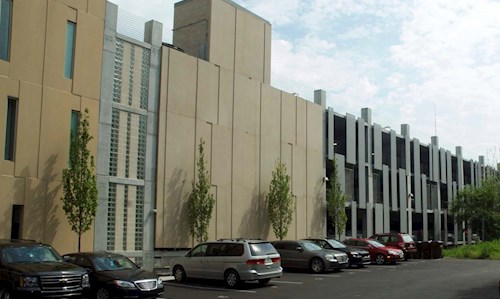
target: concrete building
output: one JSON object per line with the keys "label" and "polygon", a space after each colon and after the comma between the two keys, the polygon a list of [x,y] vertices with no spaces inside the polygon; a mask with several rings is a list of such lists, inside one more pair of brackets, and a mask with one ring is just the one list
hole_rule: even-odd
{"label": "concrete building", "polygon": [[[62,208],[62,170],[68,167],[70,140],[70,133],[78,119],[78,112],[89,109],[91,134],[96,138],[90,144],[92,155],[97,156],[97,146],[101,64],[103,36],[104,0],[83,0],[79,1],[61,0],[30,1],[26,0],[0,0],[0,148],[4,151],[0,163],[0,238],[21,238],[34,239],[52,244],[61,252],[75,251],[77,247],[77,235],[71,231]],[[83,236],[83,250],[92,250],[93,230]]]}
{"label": "concrete building", "polygon": [[288,237],[295,238],[324,234],[326,228],[322,118],[325,102],[313,103],[270,86],[270,57],[271,27],[268,22],[230,1],[223,0],[187,1],[176,3],[173,45],[162,43],[162,25],[154,21],[145,23],[143,40],[138,40],[127,35],[129,28],[118,34],[117,23],[120,13],[117,6],[108,2],[106,8],[102,85],[100,108],[98,181],[99,189],[99,208],[96,224],[94,249],[124,252],[139,259],[149,268],[154,251],[192,247],[194,242],[188,230],[186,204],[196,173],[199,140],[205,141],[205,157],[216,202],[209,231],[209,239],[237,237],[274,238],[266,212],[264,198],[278,159],[285,163],[292,180],[291,188],[296,198],[295,210]]}
{"label": "concrete building", "polygon": [[[439,140],[437,136],[432,137],[430,144],[410,136],[410,125],[403,124],[399,133],[392,129],[373,122],[371,116],[371,110],[367,108],[362,109],[360,118],[350,114],[340,115],[330,107],[326,112],[328,124],[325,129],[327,133],[327,172],[330,173],[332,160],[337,160],[339,177],[348,202],[347,213],[349,219],[346,228],[346,235],[368,237],[375,233],[394,232],[409,232],[422,240],[437,240],[459,242],[464,242],[463,224],[455,223],[452,217],[448,215],[448,206],[465,185],[479,186],[486,172],[491,172],[493,168],[485,166],[483,157],[479,157],[479,162],[463,159],[462,148],[458,145],[453,153],[449,150],[439,147]],[[330,233],[334,229],[329,227]]]}

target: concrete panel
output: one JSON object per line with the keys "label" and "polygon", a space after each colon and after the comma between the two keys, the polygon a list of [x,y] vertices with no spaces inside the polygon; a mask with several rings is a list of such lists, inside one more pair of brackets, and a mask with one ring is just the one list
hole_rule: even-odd
{"label": "concrete panel", "polygon": [[[44,66],[44,76],[43,81],[45,86],[49,86],[63,91],[71,92],[72,86],[72,80],[65,78],[64,73],[65,47],[66,39],[67,21],[77,22],[77,11],[57,1],[48,1],[48,12],[46,28],[47,28],[46,35]],[[77,23],[77,33],[80,29]],[[99,69],[98,74],[102,71]]]}
{"label": "concrete panel", "polygon": [[[160,79],[161,77],[160,88],[160,93],[158,117],[158,138],[157,161],[158,166],[157,171],[157,178],[158,182],[162,182],[165,177],[165,167],[160,167],[165,164],[165,160],[166,156],[165,154],[167,126],[168,86],[168,75],[169,71],[168,68],[169,64],[170,50],[166,47],[162,47],[161,70]],[[158,183],[157,188],[161,188],[164,186]],[[162,194],[159,190],[157,194]]]}
{"label": "concrete panel", "polygon": [[219,126],[213,126],[212,161],[213,161],[212,168],[212,184],[219,186],[218,192],[221,192],[221,186],[224,187],[231,185],[231,172],[232,162],[230,158],[232,154],[232,133],[228,128]]}
{"label": "concrete panel", "polygon": [[302,100],[297,100],[297,111],[296,109],[297,115],[297,132],[296,141],[297,146],[301,147],[306,148],[307,144],[308,144],[307,135],[307,118],[306,109],[307,105],[306,101]]}
{"label": "concrete panel", "polygon": [[446,151],[446,161],[447,175],[446,180],[448,196],[447,199],[449,204],[451,204],[453,200],[452,180],[452,162],[451,153],[450,151]]}
{"label": "concrete panel", "polygon": [[252,192],[258,192],[258,170],[256,140],[255,136],[244,132],[234,131],[233,134],[233,185]]}
{"label": "concrete panel", "polygon": [[158,168],[165,167],[165,177],[173,178],[178,176],[179,171],[186,175],[189,184],[194,177],[195,162],[194,159],[197,148],[195,144],[199,143],[195,139],[195,120],[184,116],[171,113],[167,113],[167,135],[168,137],[165,149],[165,165],[158,165]]}
{"label": "concrete panel", "polygon": [[346,162],[350,164],[356,164],[357,159],[356,144],[356,121],[354,116],[350,114],[346,114]]}
{"label": "concrete panel", "polygon": [[[4,77],[0,77],[0,114],[2,117],[0,123],[0,131],[2,135],[0,139],[0,149],[2,149],[2,153],[4,153],[5,146],[5,142],[6,122],[4,118],[7,113],[7,106],[9,96],[19,98],[19,92],[20,86],[19,81],[15,80],[11,80]],[[11,161],[4,160],[2,155],[2,159],[0,159],[0,175],[5,175],[14,176],[14,169],[15,163]],[[19,135],[17,135],[18,141],[19,143]],[[18,153],[15,153],[15,158]],[[16,151],[20,149],[17,147]]]}
{"label": "concrete panel", "polygon": [[234,58],[236,22],[236,8],[225,1],[211,1],[212,3],[210,31],[209,52],[209,61],[228,70],[234,70]]}
{"label": "concrete panel", "polygon": [[39,86],[31,84],[21,81],[21,87],[20,96],[18,104],[18,113],[17,128],[16,157],[15,172],[17,177],[38,177],[38,150],[40,134],[40,118],[42,114],[41,107],[42,88]]}
{"label": "concrete panel", "polygon": [[44,51],[45,43],[45,34],[46,14],[41,12],[47,11],[47,1],[36,1],[23,0],[15,2],[14,16],[12,22],[10,60],[11,67],[10,72],[10,77],[38,84],[42,83]]}
{"label": "concrete panel", "polygon": [[[0,237],[10,239],[11,237],[12,208],[13,204],[25,204],[25,178],[16,178],[12,176],[0,176]],[[23,218],[23,226],[26,222]],[[21,232],[22,236],[20,237],[24,237],[24,233]],[[22,229],[25,229],[24,225]]]}
{"label": "concrete panel", "polygon": [[[76,96],[49,88],[45,88],[43,92],[42,110],[40,134],[39,159],[38,170],[38,176],[50,182],[54,180],[61,181],[61,171],[68,166],[70,139],[70,119],[72,110],[80,111],[80,98]],[[54,136],[61,136],[55,139]]]}
{"label": "concrete panel", "polygon": [[281,136],[280,125],[280,118],[276,116],[276,112],[281,110],[281,95],[280,91],[267,85],[262,85],[261,131],[260,142],[261,159],[260,160],[260,188],[261,192],[267,192],[272,178],[272,173],[275,169],[277,160],[280,159],[281,151],[281,144],[280,140]]}
{"label": "concrete panel", "polygon": [[421,178],[422,192],[422,207],[423,227],[423,241],[427,241],[428,239],[428,217],[427,196],[427,177],[424,173]]}
{"label": "concrete panel", "polygon": [[357,212],[358,206],[356,202],[354,201],[352,202],[351,203],[351,213],[350,217],[351,221],[351,237],[357,237]]}
{"label": "concrete panel", "polygon": [[307,171],[307,207],[306,205],[307,213],[307,235],[298,235],[298,238],[303,238],[309,236],[326,236],[326,212],[325,189],[323,179],[323,163],[322,150],[308,148],[306,153],[307,157],[306,167]]}
{"label": "concrete panel", "polygon": [[74,72],[73,83],[73,93],[94,99],[99,99],[100,95],[101,72],[102,64],[102,57],[104,20],[81,12],[79,12],[77,18],[77,30],[75,46]]}
{"label": "concrete panel", "polygon": [[431,151],[429,152],[432,152],[432,173],[433,175],[431,179],[434,182],[438,182],[440,181],[439,162],[439,149],[437,146],[433,145],[431,145]]}
{"label": "concrete panel", "polygon": [[238,9],[236,13],[235,52],[235,65],[234,69],[236,73],[244,74],[260,82],[264,82],[264,57],[266,49],[265,37],[265,24],[262,19],[248,13],[248,12]]}
{"label": "concrete panel", "polygon": [[[285,143],[296,144],[296,109],[296,105],[297,101],[295,96],[292,95],[285,92],[281,92],[281,141]],[[273,111],[275,119],[277,118],[276,111]]]}
{"label": "concrete panel", "polygon": [[211,177],[212,170],[212,162],[213,156],[212,156],[214,144],[212,137],[213,135],[212,124],[208,123],[204,121],[196,120],[196,127],[195,150],[195,176],[197,176],[198,171],[197,162],[199,158],[199,146],[202,139],[205,142],[204,147],[205,167]]}
{"label": "concrete panel", "polygon": [[382,130],[380,125],[374,123],[373,128],[373,137],[372,135],[373,141],[373,165],[374,169],[381,170],[382,170]]}
{"label": "concrete panel", "polygon": [[446,153],[445,149],[440,148],[439,153],[440,173],[441,183],[446,184],[447,180],[446,165]]}
{"label": "concrete panel", "polygon": [[376,203],[374,206],[375,214],[375,233],[383,233],[384,231],[384,212],[383,205],[381,204]]}
{"label": "concrete panel", "polygon": [[414,166],[413,177],[413,181],[414,189],[412,192],[414,195],[415,205],[415,209],[417,213],[421,213],[422,209],[421,185],[421,181],[420,176],[421,172],[420,163],[420,143],[418,139],[414,139],[413,142],[413,158]]}
{"label": "concrete panel", "polygon": [[306,101],[307,107],[307,147],[314,149],[319,151],[320,155],[321,161],[323,161],[323,155],[322,157],[323,149],[323,111],[322,107],[312,102]]}
{"label": "concrete panel", "polygon": [[383,191],[382,189],[383,195],[383,202],[384,212],[383,210],[384,215],[383,230],[385,232],[389,232],[390,230],[390,204],[389,173],[389,168],[387,165],[383,165],[382,173],[382,177]]}
{"label": "concrete panel", "polygon": [[296,237],[301,236],[307,235],[308,221],[307,214],[307,199],[306,195],[307,191],[307,174],[305,170],[307,164],[306,153],[306,149],[302,147],[293,147],[293,154],[292,183],[292,188],[293,192],[296,197],[295,211],[294,220],[296,226],[295,228],[296,236],[287,236],[291,239]]}
{"label": "concrete panel", "polygon": [[173,38],[173,44],[177,45],[187,53],[192,56],[199,57],[200,51],[205,52],[207,40],[208,32],[210,26],[209,21],[211,1],[184,1],[175,4]]}
{"label": "concrete panel", "polygon": [[408,198],[406,178],[406,171],[403,169],[399,169],[399,182],[398,180],[399,186],[399,202],[400,210],[399,208],[400,214],[400,231],[403,232],[408,232],[408,219],[407,202]]}
{"label": "concrete panel", "polygon": [[328,134],[326,142],[327,142],[327,157],[330,161],[334,158],[335,152],[335,146],[334,125],[334,112],[332,108],[328,108],[327,113],[327,122]]}
{"label": "concrete panel", "polygon": [[214,124],[218,124],[218,113],[219,109],[218,105],[219,97],[219,68],[209,63],[202,60],[198,60],[198,78],[197,87],[196,118]]}
{"label": "concrete panel", "polygon": [[234,73],[230,71],[220,68],[219,81],[219,100],[218,123],[222,126],[229,128],[233,128],[233,117],[234,93],[233,95],[234,87]]}
{"label": "concrete panel", "polygon": [[249,133],[255,135],[258,130],[260,118],[260,86],[259,82],[238,74],[235,74],[235,82],[234,87],[235,91],[234,112],[234,129]]}
{"label": "concrete panel", "polygon": [[232,225],[231,220],[232,220],[231,216],[232,206],[231,189],[231,185],[217,185],[217,192],[215,197],[216,201],[214,209],[216,214],[215,219],[217,220],[216,225],[216,238],[230,238]]}
{"label": "concrete panel", "polygon": [[105,11],[106,1],[100,0],[86,0],[88,1],[87,12],[89,14],[97,17],[101,19],[104,19],[105,17]]}
{"label": "concrete panel", "polygon": [[44,238],[44,230],[46,229],[45,225],[47,221],[47,217],[54,219],[54,215],[47,212],[46,200],[40,200],[43,199],[47,199],[47,196],[55,196],[55,194],[47,194],[47,181],[40,181],[36,179],[26,179],[23,192],[25,196],[24,198],[25,202],[23,203],[25,206],[23,218],[23,238],[34,239],[40,241]]}
{"label": "concrete panel", "polygon": [[[337,172],[338,180],[340,183],[340,185],[341,191],[345,193],[346,189],[346,184],[345,165],[345,156],[339,154],[335,154],[335,157],[337,165]],[[331,163],[331,161],[326,162],[329,163]]]}
{"label": "concrete panel", "polygon": [[56,0],[67,5],[72,8],[85,11],[87,10],[88,0],[82,0],[84,1],[78,0]]}
{"label": "concrete panel", "polygon": [[264,75],[263,82],[267,84],[271,84],[271,49],[272,41],[271,43],[272,37],[272,26],[268,23],[264,24],[265,28],[264,39],[265,39],[264,50]]}
{"label": "concrete panel", "polygon": [[177,51],[170,51],[170,54],[168,67],[168,81],[167,112],[174,113],[191,118],[195,118],[196,109],[195,108],[196,99],[197,65],[197,59]]}

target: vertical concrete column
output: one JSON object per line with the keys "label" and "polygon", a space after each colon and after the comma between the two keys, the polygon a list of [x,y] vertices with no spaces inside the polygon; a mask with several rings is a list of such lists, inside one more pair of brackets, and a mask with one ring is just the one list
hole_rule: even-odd
{"label": "vertical concrete column", "polygon": [[358,122],[358,137],[357,141],[358,149],[357,155],[358,155],[358,189],[359,207],[362,209],[366,209],[367,196],[366,183],[366,158],[365,127],[365,123],[364,119],[358,119],[357,124]]}
{"label": "vertical concrete column", "polygon": [[357,156],[356,147],[356,121],[354,115],[348,114],[346,114],[346,162],[353,165],[356,164],[356,154]]}
{"label": "vertical concrete column", "polygon": [[400,202],[399,200],[400,211],[399,209],[400,217],[400,231],[403,232],[408,232],[408,221],[407,202],[408,198],[407,185],[407,180],[406,171],[403,169],[399,169],[399,196]]}
{"label": "vertical concrete column", "polygon": [[438,183],[439,181],[439,174],[440,176],[439,169],[439,142],[439,138],[436,136],[432,136],[431,139],[431,144],[430,151],[432,154],[432,159],[430,159],[431,167],[431,172],[432,176],[431,177],[431,181]]}
{"label": "vertical concrete column", "polygon": [[459,191],[463,190],[464,186],[464,170],[463,165],[462,148],[461,146],[457,146],[456,148],[457,166],[457,182]]}
{"label": "vertical concrete column", "polygon": [[427,177],[424,173],[421,178],[422,182],[422,206],[423,212],[422,210],[423,222],[423,233],[422,240],[424,241],[428,241],[428,217],[427,196]]}
{"label": "vertical concrete column", "polygon": [[390,149],[391,157],[390,173],[391,185],[391,189],[390,191],[391,193],[392,211],[398,211],[398,190],[397,186],[398,181],[397,164],[397,154],[396,135],[394,130],[390,130],[390,143],[391,151]]}
{"label": "vertical concrete column", "polygon": [[408,226],[407,231],[411,236],[412,232],[412,202],[414,198],[414,195],[412,191],[411,184],[411,156],[410,127],[408,124],[401,124],[401,133],[404,137],[405,145],[405,168],[406,182],[405,203],[407,209],[406,213]]}
{"label": "vertical concrete column", "polygon": [[431,137],[433,161],[432,159],[433,173],[433,180],[436,184],[436,196],[437,194],[436,202],[433,201],[433,205],[432,209],[434,210],[434,234],[433,238],[436,240],[441,240],[441,229],[442,225],[441,220],[441,190],[440,186],[441,180],[440,163],[441,157],[439,147],[439,138],[436,136]]}
{"label": "vertical concrete column", "polygon": [[96,164],[98,195],[98,204],[94,227],[94,250],[97,251],[107,250],[107,229],[109,182],[109,172],[111,129],[111,122],[113,95],[114,68],[116,47],[116,36],[118,12],[118,6],[110,2],[106,2],[106,12],[104,26],[103,59],[102,62],[101,87],[99,114],[98,154]]}
{"label": "vertical concrete column", "polygon": [[326,142],[327,144],[327,158],[331,161],[334,157],[335,153],[335,149],[334,122],[334,113],[333,109],[329,107],[328,110],[327,114],[327,118],[328,134]]}
{"label": "vertical concrete column", "polygon": [[374,222],[373,218],[374,214],[373,182],[373,159],[372,136],[372,124],[371,109],[367,108],[362,108],[361,114],[363,119],[366,124],[365,139],[365,153],[367,170],[366,183],[367,189],[365,193],[367,197],[366,217],[367,221],[367,237],[373,235],[373,226]]}
{"label": "vertical concrete column", "polygon": [[390,232],[390,206],[389,173],[389,168],[387,165],[383,165],[382,175],[383,185],[383,210],[384,208],[383,215],[383,232],[386,233]]}
{"label": "vertical concrete column", "polygon": [[351,237],[357,237],[357,210],[358,206],[356,201],[352,201],[351,204]]}
{"label": "vertical concrete column", "polygon": [[144,207],[143,255],[143,268],[153,270],[154,266],[154,247],[155,233],[156,190],[157,178],[156,180],[157,166],[157,160],[158,124],[160,84],[161,62],[162,33],[163,29],[162,23],[152,20],[145,24],[144,33],[144,41],[151,45],[150,59],[148,104],[147,113],[147,124],[145,176]]}
{"label": "vertical concrete column", "polygon": [[415,213],[422,213],[422,206],[421,183],[421,175],[420,144],[419,140],[415,138],[413,141],[413,152],[414,170],[413,178],[414,188],[413,193],[414,195]]}

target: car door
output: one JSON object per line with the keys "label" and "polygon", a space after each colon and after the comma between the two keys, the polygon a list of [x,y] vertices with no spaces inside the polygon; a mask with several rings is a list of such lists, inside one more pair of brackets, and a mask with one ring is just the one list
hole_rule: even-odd
{"label": "car door", "polygon": [[309,258],[307,252],[301,245],[299,242],[290,242],[286,244],[286,248],[289,255],[288,259],[290,263],[290,267],[301,268],[308,268],[309,266]]}
{"label": "car door", "polygon": [[223,269],[225,261],[227,257],[227,246],[232,244],[226,243],[209,243],[207,247],[205,263],[203,265],[203,274],[202,272],[204,278],[213,279],[223,279]]}
{"label": "car door", "polygon": [[206,253],[208,245],[207,243],[202,243],[204,244],[200,244],[191,250],[182,261],[182,265],[188,277],[199,277],[204,278],[204,269],[206,261]]}

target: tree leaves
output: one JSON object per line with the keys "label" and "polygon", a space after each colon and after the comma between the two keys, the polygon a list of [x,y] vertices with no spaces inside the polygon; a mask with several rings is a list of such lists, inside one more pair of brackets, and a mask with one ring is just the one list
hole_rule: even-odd
{"label": "tree leaves", "polygon": [[269,187],[269,192],[266,196],[269,218],[271,222],[275,236],[281,240],[287,235],[289,226],[292,220],[293,212],[293,204],[295,197],[290,190],[290,177],[286,173],[286,166],[282,162],[278,160],[276,170],[272,172],[272,180]]}
{"label": "tree leaves", "polygon": [[93,137],[89,133],[88,109],[85,109],[85,113],[79,123],[78,132],[77,136],[71,136],[70,155],[70,163],[69,168],[63,170],[63,187],[64,197],[62,198],[64,211],[72,230],[78,235],[78,252],[81,248],[81,235],[90,229],[95,217],[98,203],[97,200],[97,188],[95,172],[95,164],[94,159],[87,147],[88,144]]}
{"label": "tree leaves", "polygon": [[213,209],[215,202],[213,195],[210,192],[211,185],[208,170],[206,170],[204,154],[204,146],[205,142],[200,138],[199,151],[199,157],[197,163],[198,172],[196,184],[193,180],[192,185],[193,190],[188,199],[188,222],[190,230],[190,234],[195,238],[197,242],[205,242],[208,238],[208,229],[212,214]]}
{"label": "tree leaves", "polygon": [[338,177],[336,160],[334,159],[332,162],[332,171],[329,178],[329,187],[326,192],[327,212],[330,219],[336,228],[337,234],[340,235],[344,232],[347,220],[347,216],[345,212],[345,206],[346,198],[345,194],[341,190],[341,186]]}

